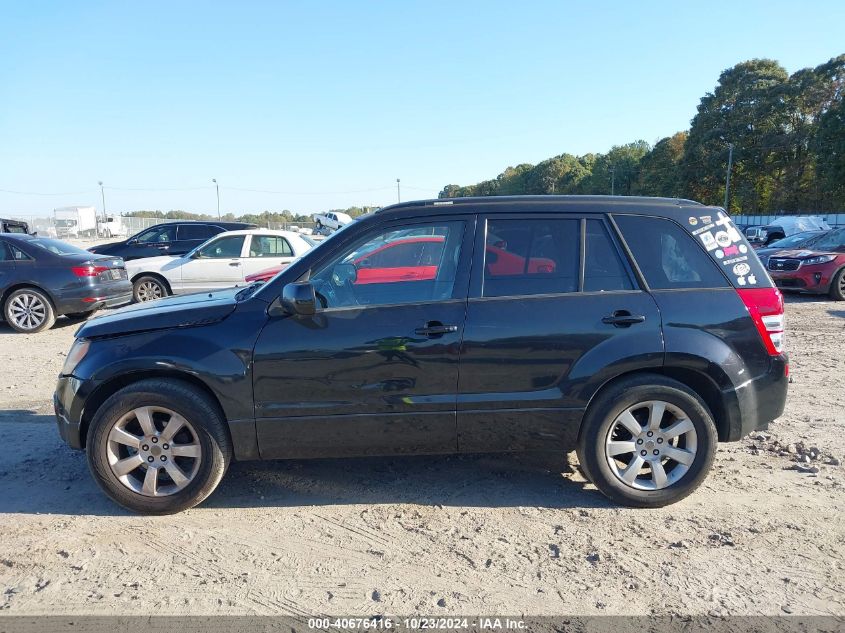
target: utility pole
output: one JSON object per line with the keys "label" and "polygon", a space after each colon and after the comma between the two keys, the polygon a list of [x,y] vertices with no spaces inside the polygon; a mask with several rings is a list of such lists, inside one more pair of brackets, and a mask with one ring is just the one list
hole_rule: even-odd
{"label": "utility pole", "polygon": [[734,146],[732,142],[728,144],[729,149],[728,166],[727,165],[726,182],[724,204],[725,211],[730,214],[729,207],[730,180],[732,168],[733,152]]}
{"label": "utility pole", "polygon": [[212,181],[215,185],[217,198],[217,207],[218,219],[221,219],[220,208],[219,184],[217,182],[216,178],[213,178]]}
{"label": "utility pole", "polygon": [[[103,181],[98,181],[101,191],[102,204],[103,210],[103,214],[102,219],[104,225],[107,221],[106,214],[106,209],[104,193]],[[99,230],[94,231],[99,235]]]}
{"label": "utility pole", "polygon": [[400,182],[399,178],[396,179],[397,187],[397,202],[401,202]]}
{"label": "utility pole", "polygon": [[614,165],[610,167],[611,177],[611,196],[615,195],[615,173],[616,169]]}

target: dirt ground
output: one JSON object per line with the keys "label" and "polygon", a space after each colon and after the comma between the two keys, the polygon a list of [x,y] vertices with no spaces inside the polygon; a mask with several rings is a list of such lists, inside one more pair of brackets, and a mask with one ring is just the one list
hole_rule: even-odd
{"label": "dirt ground", "polygon": [[103,496],[90,477],[83,454],[67,449],[59,440],[51,412],[52,389],[77,325],[60,320],[52,331],[30,336],[16,334],[0,323],[0,608],[8,614],[436,614],[806,614],[845,615],[845,473],[842,435],[845,424],[845,304],[814,298],[790,298],[786,314],[793,381],[786,412],[766,433],[720,447],[713,472],[698,491],[680,504],[655,511],[614,508],[566,464],[575,457],[525,455],[279,462],[234,464],[218,491],[201,507],[175,516],[148,518],[128,514]]}

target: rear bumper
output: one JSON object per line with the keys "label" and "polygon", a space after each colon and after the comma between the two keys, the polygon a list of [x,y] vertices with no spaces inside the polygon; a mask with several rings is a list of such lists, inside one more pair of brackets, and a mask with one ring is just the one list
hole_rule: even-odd
{"label": "rear bumper", "polygon": [[729,419],[727,441],[736,441],[756,430],[766,429],[770,422],[781,416],[785,407],[788,389],[788,357],[784,354],[772,358],[769,371],[733,389],[736,398],[726,398],[726,402],[730,402],[728,415]]}
{"label": "rear bumper", "polygon": [[128,279],[123,281],[102,285],[85,286],[63,292],[54,297],[58,314],[63,314],[92,311],[97,309],[121,306],[130,303],[133,297],[132,292],[132,283]]}

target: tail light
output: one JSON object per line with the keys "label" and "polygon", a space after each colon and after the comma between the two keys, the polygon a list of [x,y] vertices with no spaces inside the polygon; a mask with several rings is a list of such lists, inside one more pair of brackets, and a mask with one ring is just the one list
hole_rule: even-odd
{"label": "tail light", "polygon": [[753,288],[736,290],[748,310],[770,355],[778,355],[784,352],[784,304],[782,295],[777,288]]}
{"label": "tail light", "polygon": [[89,265],[72,267],[71,270],[77,277],[94,277],[99,275],[104,272],[108,271],[109,267],[105,266]]}

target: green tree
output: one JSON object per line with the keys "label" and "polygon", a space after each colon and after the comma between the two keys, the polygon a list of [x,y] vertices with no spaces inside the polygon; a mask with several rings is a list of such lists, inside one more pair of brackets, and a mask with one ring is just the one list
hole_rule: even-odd
{"label": "green tree", "polygon": [[772,91],[782,86],[788,79],[787,73],[775,60],[755,59],[737,65],[723,72],[713,93],[706,94],[701,100],[686,143],[682,167],[684,189],[689,197],[711,204],[721,204],[723,195],[729,143],[734,144],[734,168],[732,176],[732,209],[748,212],[757,212],[767,208],[775,188],[776,170],[772,155],[772,138],[785,124],[786,112],[782,105],[771,99]]}
{"label": "green tree", "polygon": [[633,188],[633,192],[637,195],[668,197],[682,197],[681,163],[688,134],[684,131],[658,141],[649,153],[644,156],[640,162],[638,179]]}

